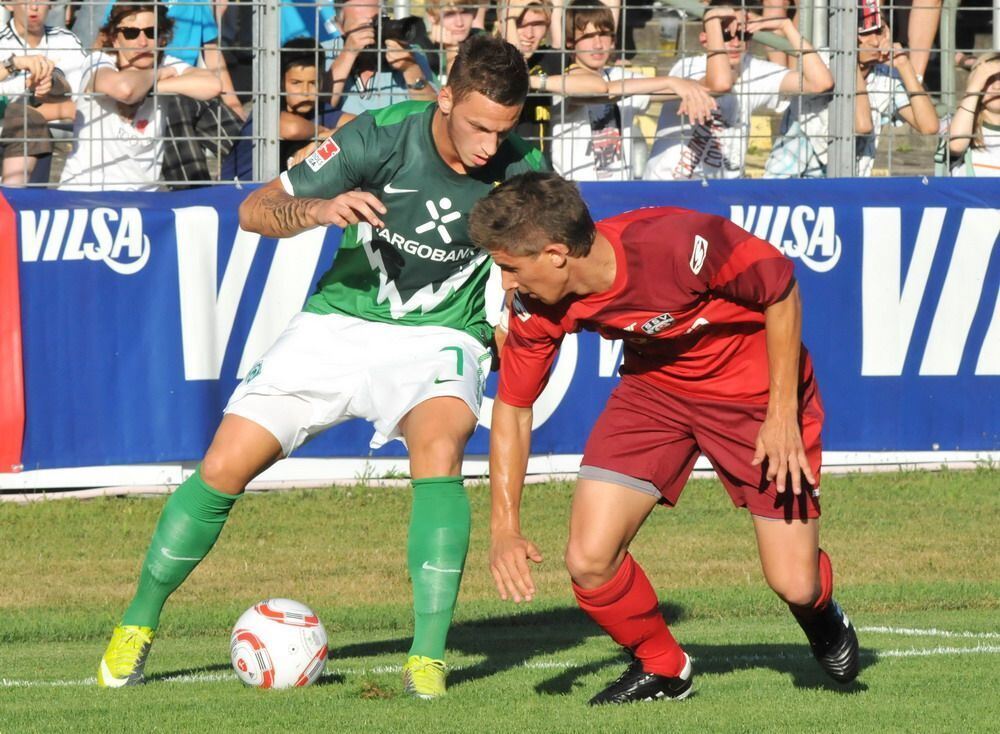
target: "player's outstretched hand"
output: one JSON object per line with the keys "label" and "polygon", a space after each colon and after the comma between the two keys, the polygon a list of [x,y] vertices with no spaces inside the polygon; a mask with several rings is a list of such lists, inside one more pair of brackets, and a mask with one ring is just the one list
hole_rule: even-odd
{"label": "player's outstretched hand", "polygon": [[766,477],[770,481],[775,481],[777,492],[781,495],[786,489],[787,476],[791,476],[792,491],[796,496],[802,493],[802,475],[812,486],[816,486],[816,480],[806,456],[795,410],[781,413],[768,414],[760,429],[756,442],[756,449],[752,462],[753,467],[761,465],[766,459],[768,463]]}
{"label": "player's outstretched hand", "polygon": [[380,215],[387,213],[385,205],[371,193],[357,190],[346,192],[323,202],[314,210],[318,224],[326,226],[331,224],[342,228],[365,221],[373,226],[385,227]]}
{"label": "player's outstretched hand", "polygon": [[490,554],[490,568],[500,596],[504,600],[512,598],[514,602],[531,601],[535,593],[535,587],[527,560],[540,564],[544,558],[533,543],[517,533],[494,533],[491,543]]}

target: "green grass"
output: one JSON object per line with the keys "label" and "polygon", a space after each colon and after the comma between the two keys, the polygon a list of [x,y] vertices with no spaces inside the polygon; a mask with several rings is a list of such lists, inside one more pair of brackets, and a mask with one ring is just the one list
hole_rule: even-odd
{"label": "green grass", "polygon": [[[606,637],[576,609],[560,557],[567,529],[570,484],[532,485],[526,492],[523,526],[547,556],[537,573],[537,601],[520,607],[498,601],[486,566],[488,490],[470,487],[474,516],[473,543],[455,624],[449,640],[450,697],[430,704],[401,696],[398,670],[409,644],[409,595],[404,552],[409,500],[406,490],[362,487],[256,495],[241,499],[216,549],[169,602],[147,669],[150,683],[139,689],[103,691],[91,683],[111,629],[127,603],[162,499],[113,499],[0,507],[0,732],[65,731],[269,731],[571,732],[773,732],[996,731],[1000,718],[1000,561],[997,519],[1000,508],[1000,471],[977,471],[825,477],[823,544],[835,561],[838,597],[859,629],[864,668],[857,683],[844,689],[828,682],[808,654],[800,631],[762,581],[748,515],[732,508],[717,482],[691,482],[677,510],[655,512],[632,548],[654,582],[675,635],[695,659],[696,694],[686,701],[591,710],[585,700],[621,671],[625,661]],[[318,612],[330,635],[331,659],[321,684],[303,690],[268,692],[244,689],[228,667],[228,632],[243,609],[267,596],[286,596],[306,602]]]}

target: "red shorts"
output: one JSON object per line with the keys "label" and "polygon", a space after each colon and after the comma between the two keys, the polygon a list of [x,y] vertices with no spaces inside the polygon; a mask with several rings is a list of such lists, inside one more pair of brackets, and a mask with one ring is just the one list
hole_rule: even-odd
{"label": "red shorts", "polygon": [[[670,392],[638,378],[625,376],[609,398],[587,441],[582,462],[581,477],[614,481],[617,474],[624,480],[618,482],[642,491],[658,491],[665,503],[675,505],[700,453],[707,456],[736,506],[748,508],[753,515],[784,520],[820,517],[819,486],[809,488],[803,477],[803,492],[796,497],[787,483],[785,493],[778,495],[775,484],[765,478],[765,466],[751,466],[758,433],[766,414],[767,405],[702,399]],[[824,414],[816,383],[811,379],[803,386],[800,396],[800,422],[806,454],[818,483],[821,465],[821,430]]]}

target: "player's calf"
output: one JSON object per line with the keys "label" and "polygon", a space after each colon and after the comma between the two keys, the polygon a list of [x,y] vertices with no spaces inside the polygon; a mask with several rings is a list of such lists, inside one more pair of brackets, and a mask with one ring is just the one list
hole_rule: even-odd
{"label": "player's calf", "polygon": [[854,627],[832,596],[833,588],[833,575],[832,564],[828,555],[821,548],[818,553],[818,569],[821,590],[819,597],[812,605],[804,606],[789,605],[790,609],[806,635],[814,656],[828,675],[839,683],[846,684],[854,680],[859,672],[859,645]]}

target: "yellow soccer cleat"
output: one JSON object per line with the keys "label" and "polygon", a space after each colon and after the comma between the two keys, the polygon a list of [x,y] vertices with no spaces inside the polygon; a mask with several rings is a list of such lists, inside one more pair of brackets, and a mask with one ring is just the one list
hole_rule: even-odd
{"label": "yellow soccer cleat", "polygon": [[440,698],[446,695],[446,666],[444,661],[422,656],[414,655],[409,657],[403,668],[403,676],[404,692],[418,698],[429,700]]}
{"label": "yellow soccer cleat", "polygon": [[152,628],[129,625],[120,625],[115,628],[108,646],[101,660],[97,680],[99,686],[115,688],[126,686],[141,685],[144,681],[144,666],[155,632]]}

